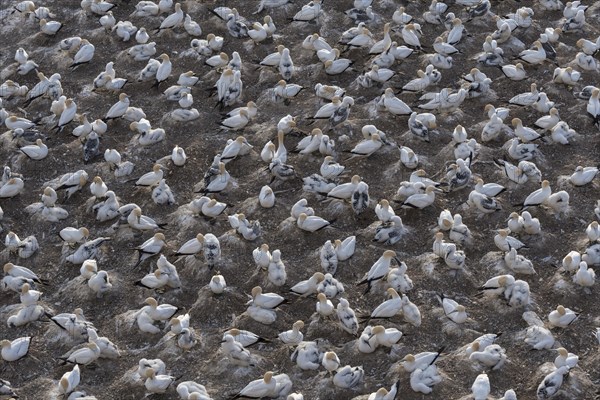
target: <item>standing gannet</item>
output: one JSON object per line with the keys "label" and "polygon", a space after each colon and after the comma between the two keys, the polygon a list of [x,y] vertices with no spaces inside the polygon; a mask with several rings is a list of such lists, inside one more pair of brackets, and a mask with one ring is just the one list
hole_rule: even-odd
{"label": "standing gannet", "polygon": [[358,321],[354,311],[350,308],[349,303],[345,298],[341,298],[336,308],[336,312],[339,320],[340,327],[345,331],[355,336],[357,335],[359,327]]}
{"label": "standing gannet", "polygon": [[167,81],[171,73],[172,68],[172,64],[168,55],[164,53],[159,56],[159,59],[162,61],[157,70],[155,77],[155,82],[153,87],[159,87],[161,83]]}
{"label": "standing gannet", "polygon": [[325,317],[329,317],[334,314],[335,309],[332,302],[328,299],[326,297],[324,293],[319,293],[317,296],[316,311],[320,316]]}
{"label": "standing gannet", "polygon": [[179,3],[175,3],[175,11],[164,19],[161,23],[159,27],[155,29],[155,33],[159,33],[164,30],[172,29],[181,25],[184,21],[184,13],[181,9],[181,5]]}
{"label": "standing gannet", "polygon": [[287,277],[286,269],[285,265],[281,260],[281,250],[277,249],[273,251],[271,259],[268,268],[268,277],[269,282],[276,286],[280,287],[284,285],[286,281]]}
{"label": "standing gannet", "polygon": [[82,64],[89,63],[92,59],[94,55],[95,50],[95,46],[85,39],[81,40],[81,46],[78,51],[73,58],[73,63],[68,67],[73,69]]}
{"label": "standing gannet", "polygon": [[371,267],[364,278],[358,283],[359,285],[367,283],[367,287],[364,293],[368,293],[373,283],[383,278],[387,273],[390,267],[392,258],[396,260],[400,265],[400,262],[396,258],[396,253],[391,250],[386,250],[383,254]]}
{"label": "standing gannet", "polygon": [[80,367],[76,364],[71,371],[68,371],[63,374],[59,382],[58,388],[59,392],[65,396],[73,392],[80,382]]}
{"label": "standing gannet", "polygon": [[257,267],[263,269],[263,270],[267,269],[271,261],[271,254],[269,250],[269,246],[265,243],[253,250],[252,255],[254,260]]}
{"label": "standing gannet", "polygon": [[319,256],[321,264],[321,267],[325,273],[335,274],[338,262],[337,254],[331,240],[327,240],[321,248],[319,252]]}
{"label": "standing gannet", "polygon": [[135,248],[138,252],[138,259],[134,267],[134,268],[140,265],[146,259],[154,256],[159,254],[162,250],[166,243],[164,233],[158,232],[151,238],[147,240],[141,245]]}
{"label": "standing gannet", "polygon": [[104,120],[116,119],[122,117],[126,112],[130,104],[128,95],[122,92],[119,96],[119,101],[112,106],[107,113]]}

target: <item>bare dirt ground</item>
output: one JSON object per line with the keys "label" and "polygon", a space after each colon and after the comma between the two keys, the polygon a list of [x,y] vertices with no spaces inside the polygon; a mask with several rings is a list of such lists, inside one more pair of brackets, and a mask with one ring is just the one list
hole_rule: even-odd
{"label": "bare dirt ground", "polygon": [[[226,165],[238,186],[214,197],[233,205],[231,212],[244,211],[250,220],[260,219],[264,234],[254,242],[222,238],[223,259],[218,266],[230,289],[222,296],[213,296],[206,286],[213,273],[199,263],[196,271],[183,261],[177,263],[183,284],[182,290],[156,294],[133,285],[156,261],[133,270],[136,259],[134,248],[150,236],[113,233],[112,222],[98,223],[86,209],[89,188],[58,204],[69,211],[69,218],[59,223],[32,221],[23,209],[40,198],[45,182],[64,173],[85,169],[91,178],[99,174],[124,204],[135,201],[147,215],[169,224],[165,230],[169,255],[198,232],[222,235],[231,229],[225,217],[212,222],[199,218],[181,220],[176,210],[196,197],[191,190],[228,139],[237,135],[217,129],[221,118],[207,92],[219,76],[190,51],[190,38],[182,28],[150,39],[157,42],[157,54],[168,52],[173,62],[172,84],[180,73],[192,70],[203,80],[192,92],[201,117],[191,123],[160,122],[164,114],[176,107],[148,84],[135,81],[145,62],[132,62],[125,52],[134,42],[122,42],[113,34],[105,34],[96,16],[85,16],[76,2],[51,1],[43,2],[65,26],[55,38],[42,37],[36,24],[5,13],[1,31],[0,60],[5,80],[16,49],[23,46],[47,76],[59,71],[64,90],[92,120],[103,117],[118,95],[91,91],[93,79],[112,60],[118,76],[130,79],[124,91],[131,96],[131,106],[142,107],[153,125],[165,127],[167,140],[150,147],[138,146],[125,121],[111,122],[100,149],[115,148],[136,165],[132,178],[151,170],[154,161],[169,154],[176,143],[184,148],[189,158],[184,168],[171,166],[166,175],[178,204],[157,207],[146,190],[135,189],[132,181],[115,179],[101,157],[84,166],[80,141],[69,134],[75,123],[60,133],[48,133],[49,157],[39,162],[19,159],[18,150],[5,144],[0,150],[0,160],[25,176],[25,191],[16,198],[0,200],[4,213],[2,228],[24,237],[35,234],[42,249],[31,259],[9,261],[31,268],[51,282],[43,288],[43,303],[56,314],[80,307],[101,333],[117,343],[123,355],[117,360],[99,360],[96,368],[82,368],[81,388],[101,399],[142,399],[144,386],[132,383],[128,377],[140,358],[162,357],[172,375],[204,384],[214,399],[226,399],[268,370],[287,373],[304,399],[349,399],[400,382],[400,399],[424,398],[410,389],[408,374],[395,365],[406,354],[445,348],[446,355],[437,363],[445,378],[429,397],[439,399],[455,399],[470,395],[470,387],[478,373],[458,349],[483,333],[504,332],[497,343],[505,348],[510,361],[502,370],[489,372],[494,399],[512,387],[521,399],[532,399],[543,375],[539,367],[555,358],[556,351],[531,351],[519,335],[527,327],[520,309],[512,309],[497,301],[477,297],[479,285],[500,272],[484,256],[495,249],[492,230],[505,227],[513,203],[521,202],[538,184],[529,182],[521,187],[510,186],[490,161],[504,154],[503,141],[487,143],[472,170],[487,182],[497,181],[510,187],[501,197],[505,210],[483,217],[463,206],[471,188],[438,196],[434,206],[422,211],[399,212],[410,234],[394,246],[373,245],[370,225],[377,220],[372,209],[356,218],[347,204],[343,213],[311,194],[302,194],[300,179],[273,185],[279,193],[275,208],[267,210],[255,206],[259,190],[270,178],[258,153],[266,141],[276,138],[276,122],[288,113],[298,117],[299,129],[308,133],[312,128],[304,119],[320,107],[312,89],[316,82],[341,85],[356,101],[347,124],[331,135],[348,134],[349,142],[336,142],[341,156],[359,140],[361,126],[372,122],[395,143],[410,145],[422,159],[421,168],[440,178],[445,164],[454,160],[448,147],[454,127],[460,123],[479,141],[486,103],[504,106],[513,95],[526,91],[534,81],[558,104],[561,117],[581,135],[569,146],[542,143],[539,167],[556,192],[560,175],[570,175],[577,165],[598,165],[600,139],[585,111],[585,102],[574,99],[569,88],[551,83],[553,63],[527,68],[528,79],[516,83],[505,79],[498,68],[479,66],[494,82],[489,96],[466,101],[459,112],[438,116],[439,133],[428,143],[406,139],[407,119],[374,109],[372,101],[383,92],[383,87],[359,88],[352,82],[371,62],[366,49],[352,50],[345,55],[355,61],[354,70],[335,77],[326,76],[314,53],[301,48],[304,37],[318,31],[332,46],[352,23],[343,13],[352,1],[326,1],[318,24],[287,22],[301,6],[300,2],[270,12],[277,27],[276,37],[256,46],[228,35],[224,23],[207,11],[220,5],[235,6],[247,19],[261,19],[268,11],[253,16],[258,1],[182,2],[182,9],[200,23],[204,35],[211,32],[225,37],[224,52],[238,51],[243,61],[244,101],[255,100],[260,113],[242,133],[254,147],[253,152]],[[541,220],[543,235],[522,238],[532,249],[521,252],[533,260],[537,274],[518,278],[528,281],[535,301],[531,308],[544,319],[559,303],[582,313],[570,328],[554,331],[557,343],[580,356],[579,368],[573,370],[557,399],[593,399],[600,380],[600,352],[591,332],[599,323],[598,283],[586,293],[556,267],[570,250],[585,251],[585,228],[594,218],[593,208],[600,195],[596,182],[581,188],[565,185],[571,204],[570,214],[558,218],[543,208],[530,211]],[[338,267],[337,279],[344,283],[351,308],[367,314],[385,299],[381,288],[365,296],[356,284],[385,249],[392,247],[409,267],[408,272],[415,285],[408,297],[420,308],[424,322],[418,329],[395,318],[384,325],[397,328],[406,334],[394,348],[364,355],[355,350],[354,337],[340,331],[333,322],[310,323],[316,299],[296,299],[287,293],[289,287],[319,270],[318,249],[324,242],[357,234],[357,253]],[[300,319],[306,322],[305,340],[323,339],[322,350],[335,350],[343,363],[364,366],[364,381],[350,391],[337,388],[321,373],[300,370],[289,358],[291,352],[277,340],[250,351],[263,361],[255,368],[234,368],[219,351],[221,334],[245,308],[246,296],[254,285],[264,285],[263,275],[255,275],[251,251],[262,243],[281,250],[288,276],[284,288],[266,287],[291,299],[291,304],[279,309],[277,321],[268,327],[243,316],[236,325],[271,339]],[[57,359],[77,343],[56,339],[57,332],[50,322],[38,322],[10,330],[5,324],[11,305],[19,302],[17,294],[3,291],[0,295],[0,338],[34,337],[29,357],[1,369],[0,377],[10,381],[23,399],[54,398],[57,381],[70,367],[58,365]],[[118,315],[141,308],[144,299],[152,294],[189,312],[202,343],[185,353],[171,343],[158,343],[162,336],[145,334],[116,320]],[[100,300],[80,282],[79,267],[62,262],[59,230],[67,226],[88,226],[92,237],[114,235],[97,260],[99,268],[108,272],[115,287]],[[467,251],[467,273],[454,277],[441,262],[432,273],[425,272],[420,256],[431,251],[432,228],[442,208],[461,213],[476,238]],[[347,168],[367,181],[372,202],[391,197],[411,172],[400,165],[398,149],[387,146],[367,160],[349,162]],[[288,46],[297,69],[293,82],[307,87],[289,106],[273,103],[265,92],[280,79],[276,71],[257,68],[256,62],[273,51],[278,43]],[[458,79],[477,64],[472,58],[494,25],[489,16],[470,21],[451,70],[442,70],[443,79],[434,90],[458,86]],[[336,228],[311,234],[294,229],[282,235],[278,224],[289,216],[289,207],[304,196],[320,216],[337,219]],[[492,1],[495,14],[503,15],[525,5],[535,8],[534,26],[512,33],[528,47],[547,26],[557,26],[562,13],[541,11],[532,1]],[[472,321],[460,332],[444,333],[435,296],[439,291],[465,305]],[[588,10],[585,30],[563,35],[557,50],[560,66],[573,61],[576,41],[581,37],[595,40],[599,33],[598,3]],[[70,72],[71,59],[57,48],[58,41],[79,34],[97,46],[93,62]],[[396,7],[404,2],[407,12],[418,18],[426,9],[426,3],[385,1],[373,4],[379,20],[368,25],[377,40]],[[423,65],[418,53],[391,67],[397,74],[385,87],[401,88]],[[322,157],[291,154],[289,160],[300,178],[318,172]],[[27,107],[29,119],[49,115],[50,100],[44,98]],[[530,127],[541,113],[511,106],[511,117],[520,117]],[[422,24],[425,45],[444,32],[443,26]],[[113,10],[117,20],[127,20],[135,2],[122,2]],[[22,99],[5,101],[6,110],[21,116]],[[9,78],[33,88],[37,80],[33,73],[23,77],[15,75]],[[159,18],[133,19],[134,26],[158,27]],[[598,73],[582,72],[581,86],[598,83]],[[509,61],[521,48],[501,45]],[[291,150],[300,138],[290,134],[284,143]],[[178,396],[172,388],[155,399],[173,399]],[[417,97],[408,93],[400,97],[414,108]],[[452,4],[449,10],[466,20],[464,9]],[[16,2],[3,0],[3,10]],[[398,32],[392,38],[403,42]]]}

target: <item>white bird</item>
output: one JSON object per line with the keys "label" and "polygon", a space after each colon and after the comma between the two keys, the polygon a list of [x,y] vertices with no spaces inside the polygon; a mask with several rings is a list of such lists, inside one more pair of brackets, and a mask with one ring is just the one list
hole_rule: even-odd
{"label": "white bird", "polygon": [[2,359],[8,362],[13,362],[18,360],[24,357],[28,354],[31,342],[32,337],[22,337],[16,339],[12,341],[8,340],[4,340],[0,341]]}
{"label": "white bird", "polygon": [[598,172],[598,167],[587,167],[577,166],[574,173],[569,177],[569,181],[575,186],[583,186],[589,183],[597,176]]}
{"label": "white bird", "polygon": [[348,302],[345,298],[341,298],[336,308],[336,311],[338,318],[340,326],[343,330],[353,335],[357,335],[359,326],[357,318],[354,311],[350,307]]}
{"label": "white bird", "polygon": [[[472,345],[472,350],[469,356],[469,360],[474,362],[482,368],[488,368],[492,370],[497,370],[503,367],[507,360],[507,357],[505,351],[502,347],[487,340],[483,340],[481,341],[475,341]],[[495,341],[495,338],[491,339]]]}
{"label": "white bird", "polygon": [[387,88],[379,101],[380,104],[388,111],[395,115],[411,115],[412,111],[409,106],[400,99],[395,96],[392,88]]}
{"label": "white bird", "polygon": [[68,371],[64,373],[59,381],[59,392],[66,395],[74,391],[77,386],[79,385],[80,381],[80,367],[76,364],[71,371]]}
{"label": "white bird", "polygon": [[310,216],[304,213],[300,213],[297,220],[297,226],[301,229],[308,232],[314,232],[325,228],[332,223],[320,217],[314,215]]}
{"label": "white bird", "polygon": [[226,284],[225,280],[223,276],[219,274],[217,274],[212,277],[210,282],[209,285],[210,290],[215,294],[221,294],[225,291],[226,285]]}
{"label": "white bird", "polygon": [[249,351],[239,342],[230,334],[225,334],[221,343],[221,349],[232,363],[243,366],[253,365],[253,360],[251,355]]}
{"label": "white bird", "polygon": [[484,373],[477,376],[471,388],[473,395],[474,400],[486,400],[491,390],[490,383],[488,376]]}
{"label": "white bird", "polygon": [[53,36],[57,34],[62,28],[63,24],[57,21],[47,21],[46,19],[42,18],[39,23],[40,28],[41,32],[49,36]]}
{"label": "white bird", "polygon": [[261,286],[257,286],[252,289],[252,299],[246,304],[251,304],[257,307],[260,307],[264,309],[273,309],[286,302],[286,299],[279,295],[275,293],[263,293]]}
{"label": "white bird", "polygon": [[279,333],[278,337],[284,344],[289,345],[295,346],[299,344],[303,339],[303,335],[301,331],[304,327],[304,322],[300,320],[294,323],[291,330],[286,331]]}
{"label": "white bird", "polygon": [[68,67],[74,68],[82,64],[89,63],[92,59],[94,55],[95,50],[95,46],[85,39],[81,40],[81,46],[78,51],[73,58],[73,63]]}
{"label": "white bird", "polygon": [[300,10],[293,16],[292,21],[299,21],[306,22],[311,21],[318,18],[320,14],[321,10],[321,0],[312,0],[307,4],[303,6],[301,10]]}
{"label": "white bird", "polygon": [[145,380],[144,385],[147,391],[152,394],[157,393],[164,393],[167,389],[176,379],[175,377],[168,375],[161,374],[157,374],[153,368],[148,368],[145,372],[144,376]]}
{"label": "white bird", "polygon": [[468,316],[465,310],[465,307],[457,303],[457,302],[442,295],[439,295],[438,298],[442,306],[445,316],[453,322],[457,324],[462,324],[467,320]]}
{"label": "white bird", "polygon": [[422,367],[425,369],[417,368],[411,373],[410,378],[411,389],[416,392],[427,394],[431,393],[433,390],[433,386],[441,382],[442,378],[439,374],[435,365],[435,364],[430,365]]}
{"label": "white bird", "polygon": [[556,309],[549,313],[548,318],[550,327],[556,327],[565,328],[574,322],[578,318],[579,314],[568,308],[566,308],[559,304]]}
{"label": "white bird", "polygon": [[353,367],[346,365],[345,367],[339,368],[333,378],[333,382],[335,386],[346,389],[350,388],[358,384],[362,379],[364,375],[364,371],[361,366]]}
{"label": "white bird", "polygon": [[537,388],[536,393],[538,399],[545,399],[550,398],[556,394],[560,389],[563,383],[564,376],[569,374],[569,366],[564,366],[557,369],[545,376],[543,380]]}
{"label": "white bird", "polygon": [[43,143],[41,139],[37,139],[35,144],[21,147],[20,149],[25,155],[31,159],[36,160],[41,160],[45,158],[48,154],[48,147]]}
{"label": "white bird", "polygon": [[176,27],[181,25],[184,21],[184,13],[181,9],[181,5],[177,2],[175,5],[175,11],[164,19],[161,23],[159,27],[154,32],[159,33],[163,30],[172,29]]}

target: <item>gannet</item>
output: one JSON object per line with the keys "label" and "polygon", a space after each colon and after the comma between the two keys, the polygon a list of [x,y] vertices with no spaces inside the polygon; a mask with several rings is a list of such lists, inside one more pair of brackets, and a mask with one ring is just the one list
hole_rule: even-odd
{"label": "gannet", "polygon": [[226,283],[224,277],[218,273],[212,277],[210,282],[209,283],[209,287],[211,291],[215,294],[221,294],[225,291],[226,285]]}
{"label": "gannet", "polygon": [[323,268],[323,271],[334,274],[337,270],[338,259],[337,258],[337,254],[330,239],[324,244],[319,251],[319,258],[321,262],[321,268]]}
{"label": "gannet", "polygon": [[[483,373],[478,375],[472,385],[471,389],[473,396],[474,400],[486,400],[491,390],[490,383],[489,379],[486,373]],[[486,2],[489,8],[489,1]]]}
{"label": "gannet", "polygon": [[539,385],[536,392],[538,399],[545,399],[550,398],[556,394],[560,389],[563,383],[564,377],[569,374],[569,366],[564,366],[557,369],[545,376],[543,380]]}
{"label": "gannet", "polygon": [[75,351],[65,358],[59,358],[66,363],[69,363],[81,365],[86,365],[90,364],[94,362],[99,358],[100,354],[100,349],[95,343],[91,342],[85,347]]}
{"label": "gannet", "polygon": [[583,287],[590,287],[594,285],[595,281],[595,277],[596,277],[594,269],[588,268],[587,261],[580,261],[579,268],[576,273],[573,277],[573,282]]}
{"label": "gannet", "polygon": [[232,329],[225,331],[223,335],[223,340],[225,340],[225,336],[228,335],[232,336],[237,343],[238,341],[241,346],[247,347],[257,343],[264,343],[269,342],[269,340],[259,336],[249,331],[237,329],[238,328],[232,328]]}
{"label": "gannet", "polygon": [[31,287],[29,283],[26,282],[21,285],[20,302],[25,306],[36,305],[40,298],[43,293],[39,291],[31,289],[29,288]]}
{"label": "gannet", "polygon": [[73,69],[82,64],[89,63],[92,59],[94,55],[95,50],[95,46],[85,39],[83,39],[80,46],[78,51],[73,58],[73,63],[68,67]]}
{"label": "gannet", "polygon": [[66,396],[75,390],[75,388],[79,385],[80,381],[80,367],[76,364],[71,371],[68,371],[64,373],[59,381],[59,392]]}
{"label": "gannet", "polygon": [[151,218],[147,216],[142,214],[142,209],[136,205],[131,211],[127,217],[127,222],[131,228],[136,229],[141,231],[154,230],[162,228],[168,224],[160,224],[155,221]]}
{"label": "gannet", "polygon": [[537,127],[545,130],[549,130],[553,128],[557,124],[561,121],[557,109],[553,107],[550,110],[549,115],[544,116],[539,118],[534,124]]}
{"label": "gannet", "polygon": [[90,192],[96,199],[100,199],[105,197],[107,192],[108,192],[108,188],[100,176],[95,176],[93,179],[92,183],[90,185]]}
{"label": "gannet", "polygon": [[[25,267],[19,266],[9,262],[9,263],[4,264],[3,269],[5,275],[17,278],[24,278],[32,281],[33,282],[45,284],[47,281],[41,278],[31,270]],[[19,287],[19,292],[21,289]]]}
{"label": "gannet", "polygon": [[298,282],[298,283],[291,287],[290,291],[301,296],[306,297],[311,295],[317,293],[317,289],[318,285],[324,278],[324,274],[320,272],[315,272],[309,279],[302,281]]}
{"label": "gannet", "polygon": [[336,311],[339,321],[340,327],[345,331],[355,336],[357,335],[359,326],[355,313],[350,307],[348,302],[345,298],[341,298],[337,306]]}
{"label": "gannet", "polygon": [[475,342],[474,351],[471,352],[469,356],[469,360],[475,362],[482,368],[488,368],[492,370],[497,370],[503,367],[507,359],[504,348],[494,343],[483,346],[481,342]]}
{"label": "gannet", "polygon": [[239,342],[235,340],[233,336],[229,334],[225,334],[221,343],[221,350],[232,363],[237,365],[244,366],[250,366],[254,365],[252,357],[249,351],[245,349],[243,345]]}
{"label": "gannet", "polygon": [[413,371],[410,376],[410,381],[411,387],[413,391],[428,394],[433,391],[432,387],[442,381],[442,378],[437,371],[437,367],[433,364],[428,366],[424,367],[424,369],[418,368]]}
{"label": "gannet", "polygon": [[319,350],[316,342],[310,342],[302,341],[297,347],[290,357],[291,361],[296,363],[297,366],[303,370],[315,370],[319,368],[321,364],[322,358],[322,354]]}
{"label": "gannet", "polygon": [[301,331],[304,326],[304,322],[300,320],[294,323],[291,330],[286,331],[279,333],[278,338],[285,344],[294,346],[299,344],[303,339],[303,335]]}
{"label": "gannet", "polygon": [[89,230],[84,227],[79,228],[67,227],[62,229],[59,233],[59,235],[64,242],[70,245],[73,245],[81,242],[86,241],[89,236]]}
{"label": "gannet", "polygon": [[543,180],[541,188],[529,194],[523,203],[516,205],[521,207],[522,210],[529,207],[538,206],[547,201],[552,192],[551,193],[551,188],[549,183],[547,180]]}
{"label": "gannet", "polygon": [[574,322],[578,318],[579,314],[568,308],[566,308],[559,304],[556,309],[549,313],[548,318],[550,327],[556,327],[565,328]]}
{"label": "gannet", "polygon": [[326,273],[323,280],[318,284],[317,288],[317,292],[325,294],[329,298],[333,298],[344,293],[345,290],[342,283],[335,279],[331,273]]}
{"label": "gannet", "polygon": [[525,257],[517,254],[517,249],[510,247],[509,243],[510,250],[506,253],[504,258],[506,266],[512,271],[516,273],[528,274],[532,274],[536,273],[536,272],[531,261]]}
{"label": "gannet", "polygon": [[282,304],[288,301],[281,296],[275,293],[263,293],[261,286],[257,286],[252,289],[252,299],[246,304],[251,304],[255,306],[260,307],[264,309],[272,309],[276,308]]}
{"label": "gannet", "polygon": [[297,226],[301,229],[308,232],[314,232],[322,229],[327,227],[331,225],[331,222],[317,216],[309,216],[302,212],[298,217],[297,222]]}
{"label": "gannet", "polygon": [[575,186],[583,186],[589,183],[597,176],[598,172],[598,167],[587,167],[577,166],[574,173],[569,177],[569,181]]}
{"label": "gannet", "polygon": [[101,352],[100,357],[105,358],[113,359],[117,358],[121,355],[117,346],[113,343],[106,337],[99,337],[96,331],[93,329],[87,328],[88,340],[95,343],[99,347]]}
{"label": "gannet", "polygon": [[333,378],[333,382],[335,386],[342,388],[350,388],[356,385],[363,378],[364,372],[363,368],[361,366],[353,367],[346,365],[346,366],[339,368]]}
{"label": "gannet", "polygon": [[122,92],[119,96],[119,101],[112,106],[109,110],[106,115],[105,120],[115,119],[119,118],[123,116],[127,110],[129,106],[129,96]]}
{"label": "gannet", "polygon": [[157,374],[153,368],[148,368],[145,372],[144,376],[145,380],[144,385],[147,391],[152,394],[157,393],[164,393],[167,389],[176,379],[175,377],[169,375]]}
{"label": "gannet", "polygon": [[142,262],[148,258],[152,257],[159,254],[166,243],[164,233],[158,232],[151,238],[145,241],[144,243],[134,249],[138,251],[138,259],[134,267],[139,266]]}
{"label": "gannet", "polygon": [[368,283],[368,286],[366,290],[368,292],[373,282],[383,278],[387,273],[391,264],[391,260],[394,259],[400,264],[400,263],[396,258],[396,253],[391,250],[386,250],[383,254],[371,267],[369,271],[366,276],[359,284]]}
{"label": "gannet", "polygon": [[0,341],[2,359],[8,362],[13,362],[18,360],[26,356],[29,351],[31,341],[32,337],[22,337],[16,339],[12,341],[8,340],[4,340]]}
{"label": "gannet", "polygon": [[276,286],[280,287],[284,285],[287,279],[287,275],[285,265],[281,260],[281,252],[279,249],[275,249],[272,254],[271,260],[268,267],[268,277],[269,282]]}

